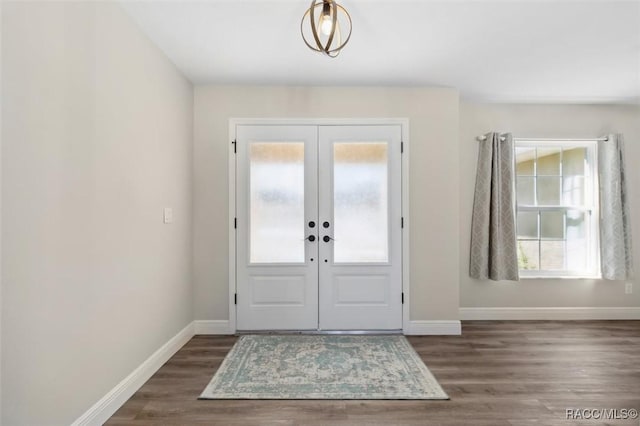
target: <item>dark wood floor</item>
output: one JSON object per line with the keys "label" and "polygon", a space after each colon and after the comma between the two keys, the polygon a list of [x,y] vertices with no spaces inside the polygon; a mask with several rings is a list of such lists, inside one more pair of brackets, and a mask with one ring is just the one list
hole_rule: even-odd
{"label": "dark wood floor", "polygon": [[196,400],[235,341],[236,337],[196,336],[173,357],[109,420],[108,425],[305,425],[462,425],[487,426],[516,425],[624,424],[638,426],[640,420],[586,421],[575,423],[565,420],[566,408],[640,408],[640,321],[586,321],[574,322],[513,321],[509,322],[463,322],[463,336],[442,336],[408,337],[412,344],[452,399],[448,401],[223,401]]}

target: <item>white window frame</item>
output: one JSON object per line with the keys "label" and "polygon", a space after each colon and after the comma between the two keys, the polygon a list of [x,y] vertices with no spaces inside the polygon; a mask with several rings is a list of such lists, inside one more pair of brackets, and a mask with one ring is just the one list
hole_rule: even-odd
{"label": "white window frame", "polygon": [[[523,139],[514,138],[514,164],[515,162],[515,148],[558,148],[567,149],[583,147],[587,148],[587,154],[591,188],[586,189],[591,192],[592,206],[571,206],[567,205],[553,206],[521,205],[516,201],[516,220],[518,211],[556,211],[579,210],[587,212],[590,216],[590,225],[587,229],[589,245],[588,259],[590,268],[583,271],[553,270],[519,270],[519,277],[525,279],[538,279],[579,278],[596,279],[601,278],[599,250],[599,202],[598,177],[597,140],[590,139],[570,141],[556,140],[538,140],[534,141]],[[537,179],[534,179],[534,194],[537,194]],[[538,236],[540,241],[540,224],[538,219]],[[515,181],[516,186],[518,177],[516,172]],[[535,176],[537,176],[537,170],[534,170]]]}

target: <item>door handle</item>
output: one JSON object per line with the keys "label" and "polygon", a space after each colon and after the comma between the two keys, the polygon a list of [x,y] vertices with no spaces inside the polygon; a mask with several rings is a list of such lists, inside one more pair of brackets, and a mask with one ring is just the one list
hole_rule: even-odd
{"label": "door handle", "polygon": [[316,239],[315,235],[310,235],[304,240],[307,240],[311,242],[314,242]]}
{"label": "door handle", "polygon": [[332,240],[335,241],[335,239],[327,235],[323,237],[323,241],[326,242],[328,242]]}

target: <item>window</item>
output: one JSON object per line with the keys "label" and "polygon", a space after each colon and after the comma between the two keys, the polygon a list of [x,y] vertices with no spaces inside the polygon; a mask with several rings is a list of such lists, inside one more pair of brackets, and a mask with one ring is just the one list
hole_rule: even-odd
{"label": "window", "polygon": [[528,142],[515,139],[517,203],[517,237],[519,270],[522,277],[548,277],[595,276],[599,275],[598,258],[598,207],[596,141],[564,142]]}

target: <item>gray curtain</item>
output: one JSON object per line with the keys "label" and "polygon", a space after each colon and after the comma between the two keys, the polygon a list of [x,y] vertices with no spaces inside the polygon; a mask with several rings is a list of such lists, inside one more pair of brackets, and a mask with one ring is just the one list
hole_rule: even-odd
{"label": "gray curtain", "polygon": [[469,273],[472,278],[498,280],[519,280],[517,255],[514,192],[514,152],[512,134],[487,133],[485,140],[480,141],[473,211],[471,241],[470,265]]}
{"label": "gray curtain", "polygon": [[598,160],[600,203],[600,233],[601,269],[603,278],[609,280],[625,280],[633,277],[633,270],[630,219],[624,162],[624,143],[622,134],[609,134],[606,141],[598,141]]}

